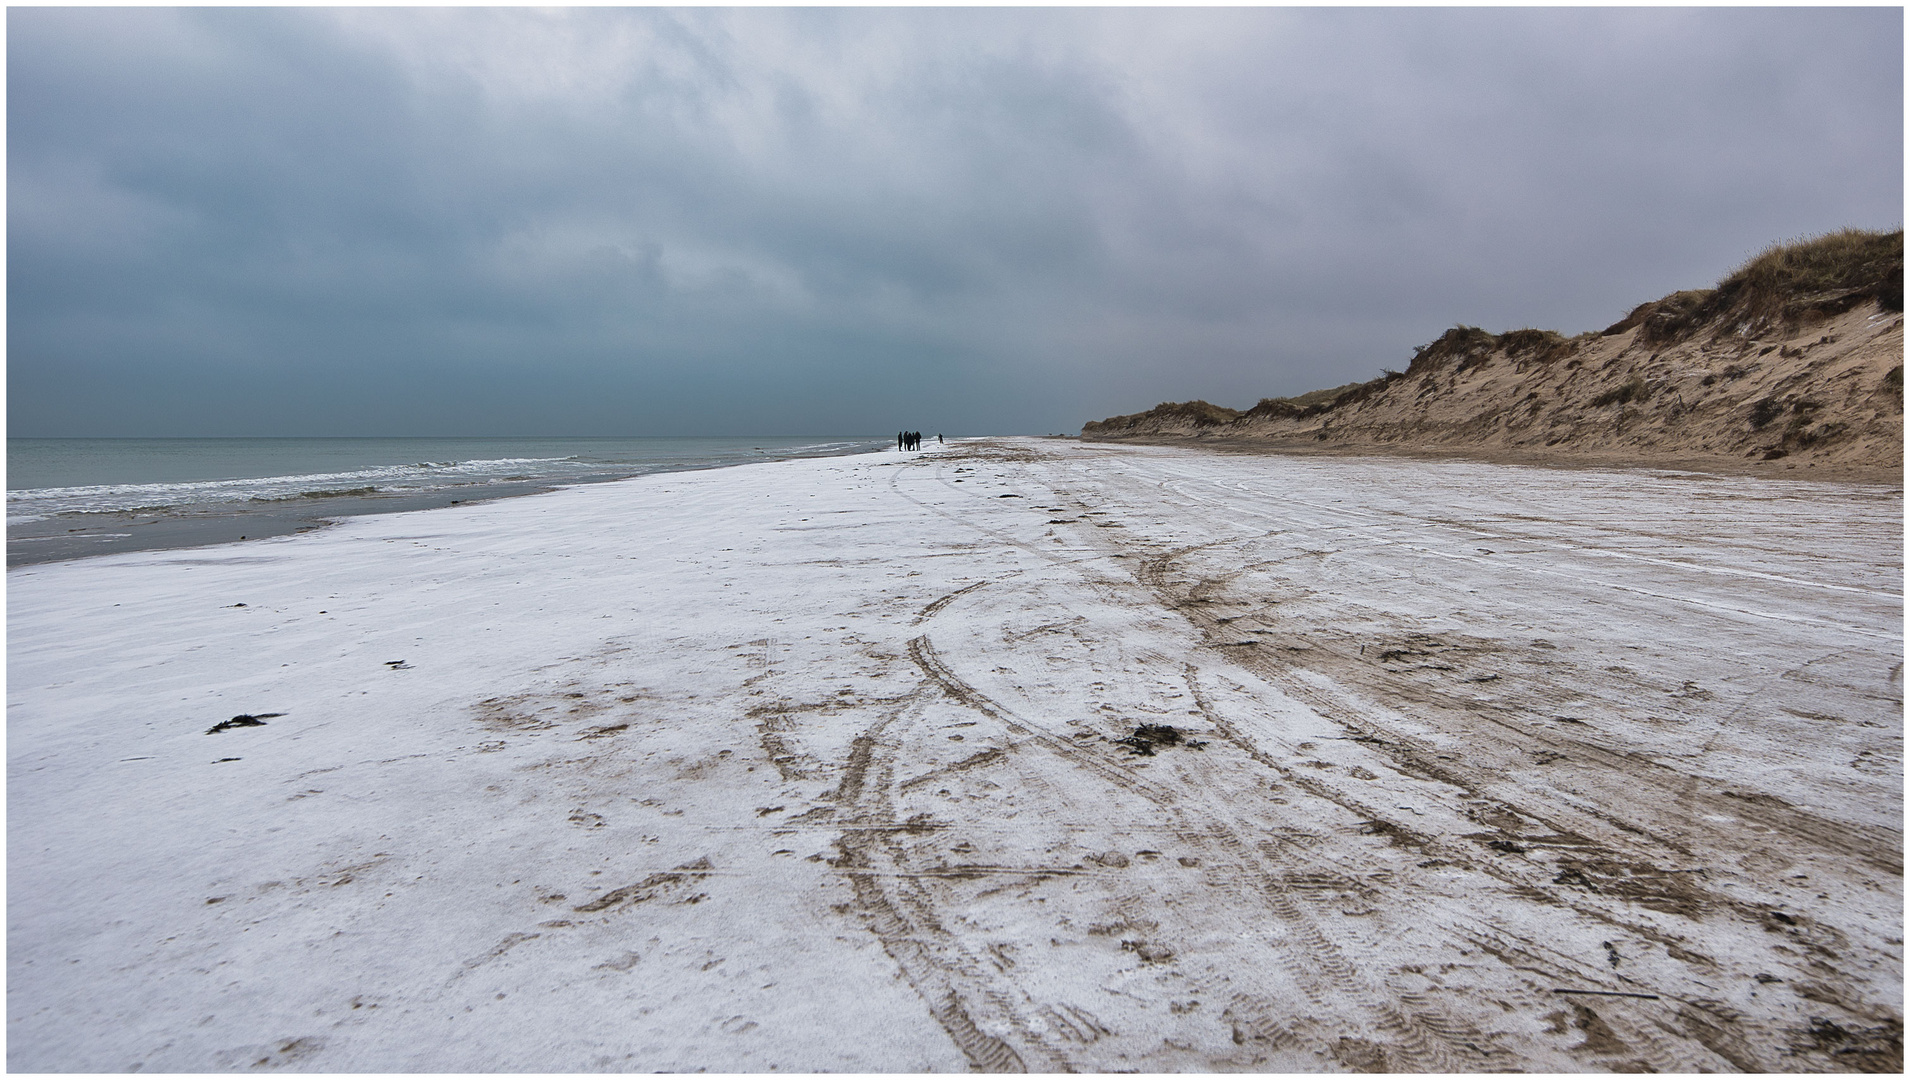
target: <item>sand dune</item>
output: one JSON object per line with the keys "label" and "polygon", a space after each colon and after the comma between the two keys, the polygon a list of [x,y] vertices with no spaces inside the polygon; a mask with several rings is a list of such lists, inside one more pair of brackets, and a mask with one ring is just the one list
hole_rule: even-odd
{"label": "sand dune", "polygon": [[1528,463],[1649,465],[1785,477],[1805,476],[1901,483],[1903,458],[1902,235],[1844,233],[1767,252],[1711,290],[1681,292],[1641,306],[1602,332],[1573,337],[1528,328],[1499,334],[1458,326],[1417,351],[1402,373],[1288,399],[1268,399],[1243,412],[1194,400],[1085,424],[1082,437],[1097,440],[1186,441],[1287,452],[1388,452]]}
{"label": "sand dune", "polygon": [[[243,545],[123,555],[9,571],[9,1066],[16,1070],[1438,1070],[1806,1070],[1902,1067],[1902,497],[1895,487],[1369,458],[1240,457],[1169,448],[1003,440],[644,478],[483,505],[351,520],[327,531]],[[242,713],[264,723],[207,730]]]}

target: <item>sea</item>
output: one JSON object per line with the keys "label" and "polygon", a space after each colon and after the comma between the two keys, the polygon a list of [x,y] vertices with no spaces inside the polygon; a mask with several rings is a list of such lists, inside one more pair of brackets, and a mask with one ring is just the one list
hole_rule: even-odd
{"label": "sea", "polygon": [[893,438],[529,437],[521,438],[328,438],[8,439],[6,465],[8,566],[138,550],[203,546],[305,531],[341,517],[437,507],[662,472],[717,468],[753,462],[866,453],[893,447]]}

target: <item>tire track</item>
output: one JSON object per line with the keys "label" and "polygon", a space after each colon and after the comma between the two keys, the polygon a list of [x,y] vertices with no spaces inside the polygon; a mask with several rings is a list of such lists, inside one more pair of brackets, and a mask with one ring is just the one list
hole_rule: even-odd
{"label": "tire track", "polygon": [[[1359,818],[1384,840],[1489,878],[1508,890],[1507,902],[1554,906],[1594,928],[1602,924],[1662,949],[1685,972],[1650,988],[1693,1021],[1620,1000],[1579,1002],[1560,1013],[1586,1037],[1577,1049],[1561,1041],[1549,1045],[1610,1067],[1717,1069],[1757,1060],[1741,1048],[1796,1040],[1797,1032],[1721,1008],[1698,980],[1748,976],[1737,970],[1752,942],[1727,948],[1729,972],[1703,974],[1720,963],[1692,948],[1678,921],[1687,915],[1653,905],[1726,911],[1753,938],[1768,932],[1768,911],[1658,868],[1689,860],[1689,847],[1651,821],[1611,810],[1638,800],[1561,798],[1558,792],[1532,792],[1504,776],[1532,746],[1563,753],[1593,776],[1644,774],[1659,791],[1674,777],[1686,810],[1713,810],[1755,823],[1795,808],[1758,803],[1719,805],[1719,795],[1693,789],[1688,777],[1647,757],[1518,723],[1505,707],[1414,682],[1439,676],[1386,671],[1373,677],[1380,687],[1400,687],[1429,710],[1486,719],[1497,734],[1467,760],[1447,761],[1432,742],[1366,714],[1371,711],[1299,676],[1294,666],[1256,650],[1228,650],[1230,659],[1342,727],[1352,738],[1392,762],[1401,776],[1450,788],[1429,796],[1508,842],[1540,843],[1571,856],[1551,865],[1471,843],[1430,835],[1334,780],[1285,768],[1211,707],[1190,664],[1187,679],[1204,716],[1228,743],[1304,794]],[[923,635],[909,642],[910,659],[952,700],[987,716],[1022,738],[1012,749],[1044,747],[1057,759],[1149,800],[1187,842],[1233,865],[1289,939],[1271,944],[1283,970],[1333,1017],[1365,1018],[1378,1045],[1347,1035],[1332,1052],[1350,1067],[1396,1064],[1389,1052],[1451,1070],[1504,1065],[1484,1036],[1438,1004],[1458,997],[1397,988],[1384,972],[1371,984],[1310,909],[1333,895],[1325,884],[1339,865],[1288,844],[1253,844],[1214,790],[1138,779],[1104,751],[1064,738],[966,683]],[[1060,560],[1022,542],[1013,545],[1076,570],[1094,594],[1118,606],[1133,607],[1136,584],[1163,610],[1185,615],[1210,642],[1224,636],[1220,619],[1190,609],[1225,589],[1225,580],[1199,582],[1191,593],[1173,581],[1175,563],[1203,550],[1253,542],[1260,535],[1168,548],[1116,530],[1078,530],[1085,543],[1132,558],[1131,584],[1104,579],[1087,567],[1110,565],[1101,558]],[[1248,992],[1230,999],[1237,1040],[1273,1032],[1273,1042],[1318,1035],[1284,1010],[1264,1014],[1250,1002],[1281,998]],[[1412,874],[1376,886],[1391,911],[1410,911],[1414,902]],[[1512,971],[1530,943],[1496,924],[1484,933],[1500,943],[1500,962]],[[1822,850],[1824,822],[1793,815],[1782,834]],[[1563,986],[1610,986],[1609,973],[1577,963],[1556,980]],[[1319,649],[1300,660],[1353,665],[1352,656]],[[1435,933],[1474,945],[1457,924],[1440,924]],[[1189,975],[1217,994],[1228,980]],[[974,768],[998,768],[1007,757],[977,763]],[[1652,880],[1627,885],[1637,869]],[[1533,984],[1533,1000],[1543,1002],[1546,989]],[[1873,851],[1881,835],[1863,838]]]}
{"label": "tire track", "polygon": [[[1705,908],[1726,911],[1745,928],[1769,929],[1771,907],[1714,892],[1687,878],[1673,878],[1655,870],[1667,853],[1690,858],[1687,846],[1595,807],[1533,807],[1522,789],[1509,798],[1498,781],[1484,780],[1468,765],[1438,766],[1427,760],[1432,750],[1410,736],[1370,719],[1293,674],[1289,665],[1259,654],[1234,659],[1349,730],[1357,741],[1385,752],[1402,771],[1450,784],[1460,792],[1549,827],[1555,837],[1584,845],[1586,865],[1606,865],[1626,858],[1579,834],[1590,830],[1558,819],[1589,817],[1621,830],[1620,844],[1642,847],[1640,855],[1671,891],[1634,896],[1619,895],[1649,908],[1670,903],[1671,909],[1698,919]],[[1641,923],[1627,911],[1552,888],[1574,870],[1547,881],[1551,871],[1480,852],[1457,850],[1377,811],[1318,778],[1300,775],[1261,755],[1239,731],[1216,714],[1199,690],[1190,664],[1189,685],[1216,730],[1296,786],[1366,816],[1419,851],[1475,866],[1510,886],[1664,946],[1671,956],[1704,966],[1717,962],[1687,948],[1684,936]],[[1556,740],[1495,717],[1486,718],[1539,744],[1563,745],[1615,776],[1635,777],[1642,772],[1660,787],[1675,777],[1680,790],[1663,798],[1738,818],[1754,818],[1746,809],[1765,808],[1754,798],[1750,807],[1726,804],[1718,793],[1691,790],[1699,782],[1642,755],[1619,753],[1579,740]],[[1723,1060],[1748,1060],[1740,1048],[1777,1038],[1779,1033],[1734,1012],[1673,1031],[1686,1044],[1700,1032],[1709,1051],[1714,1045],[1730,1051]],[[1213,642],[1218,623],[1167,581],[1168,568],[1194,548],[1183,548],[1143,561],[1136,576],[1162,594],[1163,605],[1179,609]],[[1643,1050],[1640,1062],[1661,1069],[1693,1058],[1646,1027],[1636,1027],[1628,1038]],[[1824,823],[1798,812],[1780,823],[1783,831],[1819,850],[1838,849]],[[1859,838],[1858,854],[1890,874],[1900,865],[1883,836],[1859,826],[1844,831]],[[1873,1011],[1860,1001],[1844,1006],[1858,1016]],[[1692,1008],[1702,1008],[1702,998],[1676,994]],[[1781,826],[1770,814],[1759,823]],[[1202,579],[1195,588],[1205,590],[1212,584]],[[1794,809],[1780,803],[1778,813]]]}
{"label": "tire track", "polygon": [[[892,711],[855,738],[833,797],[843,820],[833,867],[848,880],[866,925],[920,997],[932,1017],[969,1061],[971,1070],[981,1072],[1029,1072],[1024,1056],[1014,1045],[981,1029],[973,1019],[977,1003],[992,1004],[979,968],[935,915],[933,900],[925,892],[933,876],[913,868],[900,837],[909,827],[894,820],[894,744],[883,737],[888,728],[915,705],[919,693],[904,707]],[[1044,1064],[1065,1069],[1065,1059],[1027,1032],[1016,1017],[1008,1020]]]}
{"label": "tire track", "polygon": [[955,600],[966,594],[990,584],[989,580],[982,580],[956,590],[934,601],[922,608],[912,622],[918,625],[932,617]]}
{"label": "tire track", "polygon": [[[1553,904],[1677,950],[1706,964],[1713,961],[1684,947],[1684,938],[1635,921],[1621,912],[1565,894],[1550,887],[1558,882],[1546,877],[1543,870],[1532,872],[1524,864],[1492,854],[1489,850],[1462,848],[1418,830],[1397,816],[1371,805],[1320,779],[1289,768],[1264,753],[1234,725],[1213,710],[1204,693],[1196,691],[1196,699],[1207,719],[1221,736],[1276,773],[1286,782],[1312,795],[1335,804],[1366,820],[1373,830],[1428,857],[1479,870],[1506,884]],[[1536,821],[1545,822],[1539,815],[1525,814]],[[1190,686],[1197,684],[1190,674]]]}
{"label": "tire track", "polygon": [[[932,906],[909,891],[924,889],[924,873],[911,865],[899,837],[915,826],[894,820],[894,748],[885,734],[903,717],[917,710],[932,684],[924,680],[902,697],[874,703],[886,706],[876,721],[852,739],[834,788],[821,797],[836,804],[832,815],[837,857],[827,861],[848,884],[861,920],[915,991],[928,1013],[977,1072],[1026,1072],[1026,1061],[1013,1045],[982,1030],[974,1018],[975,1001],[986,1001],[971,989],[973,963],[964,963],[959,945],[934,916]],[[786,718],[812,709],[780,701],[751,710],[766,751],[787,780],[805,777],[785,768],[785,758],[795,758],[782,736],[790,730]],[[760,683],[772,670],[769,639],[750,643],[762,648],[758,674],[748,684]],[[621,892],[643,893],[674,881],[659,875]],[[813,709],[836,709],[840,703],[828,702]]]}
{"label": "tire track", "polygon": [[[1634,789],[1640,780],[1660,789],[1656,800],[1629,799],[1635,805],[1693,805],[1705,812],[1743,818],[1790,834],[1812,849],[1855,848],[1858,855],[1884,874],[1901,876],[1901,835],[1856,824],[1831,823],[1777,801],[1732,796],[1722,785],[1708,792],[1705,779],[1681,772],[1639,753],[1615,751],[1592,741],[1560,736],[1508,720],[1498,711],[1434,688],[1414,687],[1410,693],[1387,693],[1382,678],[1380,696],[1414,698],[1431,707],[1482,720],[1515,736],[1518,743],[1499,748],[1500,774],[1510,770],[1506,763],[1524,760],[1530,745],[1546,746],[1582,764],[1592,777],[1623,777],[1623,788]],[[1639,821],[1594,806],[1550,803],[1542,810],[1529,804],[1534,793],[1514,783],[1511,796],[1502,775],[1468,764],[1440,765],[1437,748],[1392,726],[1294,674],[1294,665],[1256,650],[1229,657],[1350,731],[1355,739],[1386,754],[1400,771],[1448,783],[1473,797],[1498,802],[1546,826],[1555,834],[1580,835],[1601,833],[1600,824],[1620,830],[1626,837],[1608,837],[1601,846],[1617,841],[1633,847],[1640,838],[1651,842],[1628,857],[1656,861],[1673,854],[1675,861],[1693,858],[1688,846]],[[1167,569],[1198,547],[1178,549],[1143,562],[1136,575],[1161,595],[1163,605],[1182,612],[1211,643],[1225,637],[1214,616],[1167,580]],[[1764,840],[1742,842],[1743,850],[1759,850]]]}
{"label": "tire track", "polygon": [[[910,654],[927,676],[952,698],[1053,750],[1068,765],[1088,770],[1146,798],[1175,819],[1172,827],[1183,836],[1200,837],[1218,846],[1256,885],[1252,895],[1287,926],[1301,946],[1276,945],[1285,956],[1287,972],[1317,1000],[1342,999],[1373,1018],[1376,1029],[1389,1032],[1421,1062],[1433,1063],[1432,1071],[1465,1072],[1487,1058],[1483,1052],[1462,1044],[1486,1039],[1469,1025],[1442,1016],[1433,1019],[1396,1009],[1386,994],[1370,984],[1304,910],[1266,856],[1240,838],[1241,826],[1218,807],[1181,804],[1181,797],[1160,785],[1139,780],[1105,759],[1100,752],[1063,739],[1020,718],[955,675],[924,636],[910,641]],[[1287,865],[1289,877],[1295,872],[1290,858],[1273,860]],[[1470,1038],[1455,1039],[1441,1032],[1459,1032]]]}
{"label": "tire track", "polygon": [[942,660],[924,634],[908,641],[908,654],[926,676],[950,698],[996,721],[1017,734],[1025,736],[1069,762],[1163,807],[1176,799],[1174,793],[1160,786],[1143,780],[1110,762],[1099,751],[1085,747],[1044,727],[1015,715],[955,675]]}

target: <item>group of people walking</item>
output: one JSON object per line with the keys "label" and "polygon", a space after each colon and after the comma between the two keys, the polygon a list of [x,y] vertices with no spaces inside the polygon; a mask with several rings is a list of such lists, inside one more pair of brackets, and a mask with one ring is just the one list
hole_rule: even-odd
{"label": "group of people walking", "polygon": [[[923,437],[922,433],[905,431],[898,433],[897,442],[897,450],[920,450]],[[942,436],[938,434],[937,438],[938,444],[943,442]]]}

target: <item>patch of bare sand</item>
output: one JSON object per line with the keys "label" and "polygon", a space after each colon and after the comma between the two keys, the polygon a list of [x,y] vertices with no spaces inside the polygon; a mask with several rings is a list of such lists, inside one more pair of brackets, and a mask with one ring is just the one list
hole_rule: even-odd
{"label": "patch of bare sand", "polygon": [[1352,457],[1381,456],[1426,461],[1461,461],[1567,470],[1637,469],[1703,473],[1768,479],[1902,485],[1903,465],[1885,466],[1831,462],[1766,461],[1719,455],[1657,454],[1639,452],[1534,450],[1516,447],[1450,446],[1348,441],[1322,442],[1311,437],[1257,438],[1240,436],[1206,435],[1188,436],[1128,437],[1095,441],[1195,448],[1225,454],[1272,455],[1307,457]]}

